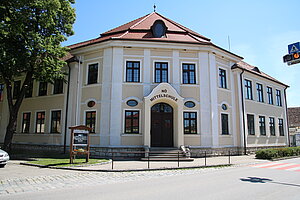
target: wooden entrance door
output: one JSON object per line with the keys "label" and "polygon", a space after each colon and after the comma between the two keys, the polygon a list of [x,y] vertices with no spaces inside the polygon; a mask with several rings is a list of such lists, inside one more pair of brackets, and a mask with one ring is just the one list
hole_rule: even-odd
{"label": "wooden entrance door", "polygon": [[159,103],[152,106],[151,111],[151,147],[173,147],[173,108],[169,105],[165,103]]}

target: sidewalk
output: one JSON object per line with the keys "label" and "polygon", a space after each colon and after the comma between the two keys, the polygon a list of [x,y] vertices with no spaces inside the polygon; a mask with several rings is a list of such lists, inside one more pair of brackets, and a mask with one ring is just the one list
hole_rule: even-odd
{"label": "sidewalk", "polygon": [[[255,155],[248,155],[244,156],[231,156],[229,161],[229,156],[211,157],[206,158],[206,166],[205,163],[205,158],[196,158],[192,161],[186,162],[180,160],[178,168],[178,161],[150,161],[148,167],[148,161],[111,161],[105,164],[101,164],[88,166],[73,167],[63,168],[58,169],[65,169],[83,171],[105,171],[109,172],[111,171],[115,172],[120,171],[144,171],[151,170],[174,169],[194,168],[203,167],[223,166],[236,165],[249,165],[263,162],[267,162],[269,161],[255,159]],[[59,168],[57,167],[50,167],[53,168]]]}

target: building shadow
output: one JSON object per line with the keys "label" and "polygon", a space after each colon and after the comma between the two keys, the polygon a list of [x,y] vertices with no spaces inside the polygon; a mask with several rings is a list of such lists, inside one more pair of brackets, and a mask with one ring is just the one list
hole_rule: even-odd
{"label": "building shadow", "polygon": [[245,178],[240,178],[241,181],[255,183],[268,183],[277,184],[289,186],[300,187],[300,185],[299,184],[287,183],[280,182],[274,181],[271,179],[266,178],[254,177],[249,177]]}

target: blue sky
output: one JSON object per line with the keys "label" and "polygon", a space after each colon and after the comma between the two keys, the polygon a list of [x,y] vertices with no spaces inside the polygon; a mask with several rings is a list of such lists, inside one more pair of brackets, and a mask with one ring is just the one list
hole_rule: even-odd
{"label": "blue sky", "polygon": [[300,64],[288,66],[282,61],[283,55],[287,54],[287,45],[296,42],[300,42],[300,0],[247,0],[210,0],[208,1],[200,0],[123,0],[107,1],[103,0],[77,0],[75,5],[77,17],[74,27],[75,35],[70,37],[63,45],[69,45],[98,37],[99,34],[128,22],[152,12],[154,3],[157,5],[156,11],[161,14],[211,39],[213,43],[223,48],[228,49],[228,36],[230,37],[231,51],[243,57],[245,61],[252,65],[259,67],[264,72],[285,83],[291,87],[287,89],[287,97],[288,107],[293,107],[300,106],[300,78]]}

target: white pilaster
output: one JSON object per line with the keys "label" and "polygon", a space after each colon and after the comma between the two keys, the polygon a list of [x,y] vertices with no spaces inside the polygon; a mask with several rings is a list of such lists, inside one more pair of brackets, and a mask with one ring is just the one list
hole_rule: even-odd
{"label": "white pilaster", "polygon": [[112,70],[111,97],[111,102],[110,111],[111,115],[110,122],[110,145],[115,146],[119,145],[121,144],[122,120],[122,91],[123,69],[123,48],[118,48],[114,47],[113,50],[112,64],[111,66]]}
{"label": "white pilaster", "polygon": [[141,72],[143,75],[143,81],[144,85],[143,90],[144,96],[146,96],[150,94],[151,90],[151,64],[150,53],[150,49],[144,49],[144,64],[142,68],[144,70]]}
{"label": "white pilaster", "polygon": [[180,92],[180,70],[179,55],[179,51],[177,50],[173,50],[173,55],[172,72],[172,85],[176,90],[179,94]]}
{"label": "white pilaster", "polygon": [[[244,122],[243,119],[247,120],[245,115],[243,115],[243,105],[245,105],[244,97],[244,95],[242,99],[242,93],[243,85],[241,85],[240,77],[242,72],[238,72],[237,74],[236,72],[236,78],[238,87],[238,91],[237,92],[238,96],[239,110],[238,110],[240,121],[239,128],[240,126],[240,147],[244,147],[244,124],[243,126]],[[246,139],[246,144],[247,142],[247,137]],[[246,133],[245,135],[247,135]],[[244,117],[246,118],[243,118]]]}
{"label": "white pilaster", "polygon": [[212,135],[211,128],[210,123],[211,125],[210,117],[208,116],[211,116],[210,109],[210,96],[209,98],[210,92],[210,88],[209,83],[210,85],[209,76],[209,63],[208,61],[209,57],[207,52],[200,52],[199,55],[199,67],[198,74],[199,72],[198,78],[199,76],[200,90],[200,126],[201,142],[201,146],[206,147],[208,147],[212,145]]}

